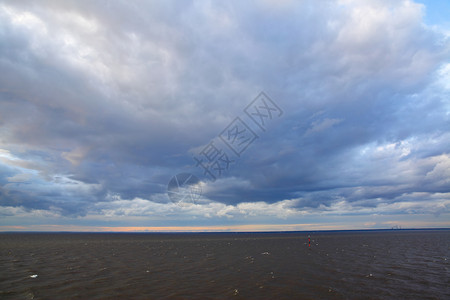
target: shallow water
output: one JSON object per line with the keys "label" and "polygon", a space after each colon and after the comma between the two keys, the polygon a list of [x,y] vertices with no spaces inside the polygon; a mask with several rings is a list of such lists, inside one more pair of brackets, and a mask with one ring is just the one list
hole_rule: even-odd
{"label": "shallow water", "polygon": [[[450,275],[449,268],[450,230],[395,230],[391,231],[359,231],[335,232],[180,234],[84,233],[0,233],[0,299],[222,299],[432,299],[450,299]],[[311,248],[308,247],[308,234],[311,234]]]}

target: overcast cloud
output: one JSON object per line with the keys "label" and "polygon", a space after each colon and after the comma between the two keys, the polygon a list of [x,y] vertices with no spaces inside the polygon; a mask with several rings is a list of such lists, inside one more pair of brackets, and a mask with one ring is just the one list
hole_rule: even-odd
{"label": "overcast cloud", "polygon": [[[316,228],[386,228],[397,224],[406,227],[450,227],[450,26],[437,16],[435,7],[410,1],[350,1],[0,1],[0,226],[4,229],[60,228],[140,227],[199,226],[237,230],[243,225],[267,226],[245,228],[267,230]],[[259,136],[216,181],[211,181],[193,159],[212,140],[220,142],[216,137],[238,116]],[[193,173],[201,180],[202,196],[195,204],[178,205],[171,202],[167,194],[167,183],[177,173]],[[284,111],[268,123],[265,131],[251,123],[243,110],[262,90]]]}

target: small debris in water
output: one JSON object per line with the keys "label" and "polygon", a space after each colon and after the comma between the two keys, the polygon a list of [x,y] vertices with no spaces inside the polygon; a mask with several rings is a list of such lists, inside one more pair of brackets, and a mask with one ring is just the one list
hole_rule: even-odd
{"label": "small debris in water", "polygon": [[248,256],[244,259],[249,260],[250,260],[250,263],[254,263],[254,258],[252,256]]}
{"label": "small debris in water", "polygon": [[235,289],[234,291],[234,295],[240,294],[239,293],[238,289]]}
{"label": "small debris in water", "polygon": [[268,252],[264,252],[260,254],[264,255],[270,255],[270,253]]}

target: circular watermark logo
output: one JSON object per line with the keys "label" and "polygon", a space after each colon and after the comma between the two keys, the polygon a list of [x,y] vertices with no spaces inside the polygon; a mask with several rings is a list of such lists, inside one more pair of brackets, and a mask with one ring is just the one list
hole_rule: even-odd
{"label": "circular watermark logo", "polygon": [[181,173],[172,177],[167,186],[168,195],[171,201],[178,204],[194,203],[201,197],[202,191],[200,184],[200,180],[194,175],[189,173]]}

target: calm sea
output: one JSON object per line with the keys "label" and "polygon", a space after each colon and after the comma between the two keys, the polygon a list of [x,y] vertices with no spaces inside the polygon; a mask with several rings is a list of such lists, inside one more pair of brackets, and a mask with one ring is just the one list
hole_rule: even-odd
{"label": "calm sea", "polygon": [[[394,230],[384,231],[257,233],[158,234],[150,233],[0,233],[0,299],[7,299],[450,299],[450,230]],[[308,246],[308,234],[311,234],[311,247]]]}

